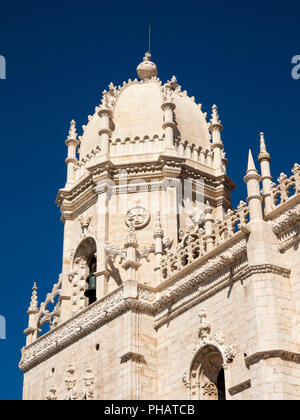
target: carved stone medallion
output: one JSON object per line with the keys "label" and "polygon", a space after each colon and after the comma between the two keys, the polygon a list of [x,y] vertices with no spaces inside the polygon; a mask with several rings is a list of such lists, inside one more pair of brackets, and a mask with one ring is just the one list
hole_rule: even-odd
{"label": "carved stone medallion", "polygon": [[149,223],[150,219],[150,215],[148,211],[143,207],[139,206],[135,206],[128,211],[126,217],[125,222],[128,227],[133,227],[136,229],[141,229],[145,227]]}

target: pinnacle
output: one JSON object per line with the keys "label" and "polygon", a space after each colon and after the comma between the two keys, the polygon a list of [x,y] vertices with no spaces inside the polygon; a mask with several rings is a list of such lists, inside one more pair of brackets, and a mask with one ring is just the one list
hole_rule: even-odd
{"label": "pinnacle", "polygon": [[251,149],[249,149],[248,164],[247,172],[251,170],[257,172],[256,169],[252,153]]}

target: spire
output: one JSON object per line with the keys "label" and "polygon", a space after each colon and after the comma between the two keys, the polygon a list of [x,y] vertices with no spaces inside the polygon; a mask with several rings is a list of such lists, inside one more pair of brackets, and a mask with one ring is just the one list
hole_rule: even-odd
{"label": "spire", "polygon": [[247,185],[247,191],[248,193],[247,200],[249,204],[250,220],[263,219],[262,209],[262,205],[261,203],[263,198],[262,198],[260,190],[260,184],[261,178],[256,169],[252,153],[250,148],[248,159],[248,166],[246,174],[244,181]]}
{"label": "spire", "polygon": [[30,305],[28,310],[28,314],[33,313],[39,312],[38,311],[38,305],[37,288],[36,283],[34,283],[31,299]]}
{"label": "spire", "polygon": [[68,140],[77,140],[76,124],[74,120],[73,119],[70,123],[70,127],[69,132]]}
{"label": "spire", "polygon": [[257,172],[254,161],[251,149],[249,149],[248,162],[248,164],[247,173],[251,171],[253,172],[253,171],[257,173]]}

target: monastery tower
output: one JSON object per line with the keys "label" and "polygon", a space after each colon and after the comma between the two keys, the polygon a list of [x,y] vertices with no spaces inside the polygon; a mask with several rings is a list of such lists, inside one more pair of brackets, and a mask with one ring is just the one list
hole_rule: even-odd
{"label": "monastery tower", "polygon": [[64,226],[63,266],[57,282],[42,304],[38,305],[37,286],[34,286],[28,313],[29,319],[20,367],[24,374],[23,398],[27,400],[192,399],[300,399],[300,166],[295,164],[290,177],[281,173],[277,183],[272,182],[269,156],[263,132],[260,136],[259,173],[250,150],[246,175],[247,195],[235,210],[231,204],[231,192],[236,185],[226,174],[227,162],[221,135],[223,129],[216,104],[212,108],[211,117],[207,118],[200,105],[182,89],[174,76],[164,85],[157,76],[158,71],[148,52],[137,68],[139,78],[116,86],[111,82],[79,138],[75,121],[71,121],[67,140],[67,178],[65,187],[59,190],[57,200]]}

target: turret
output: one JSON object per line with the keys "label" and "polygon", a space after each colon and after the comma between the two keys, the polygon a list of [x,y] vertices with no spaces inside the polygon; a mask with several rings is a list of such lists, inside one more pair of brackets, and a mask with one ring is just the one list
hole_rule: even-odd
{"label": "turret", "polygon": [[162,127],[165,132],[165,143],[166,151],[174,152],[174,131],[176,127],[176,124],[174,120],[174,110],[176,107],[174,100],[172,96],[172,92],[169,87],[165,87],[163,91],[163,102],[161,106],[164,113],[163,118],[163,123]]}
{"label": "turret", "polygon": [[226,173],[225,166],[223,160],[225,160],[223,151],[224,147],[221,137],[221,133],[223,129],[223,126],[219,117],[217,105],[213,105],[212,110],[212,117],[210,121],[210,125],[209,128],[212,134],[212,143],[211,147],[214,152],[214,168],[219,172],[218,175],[221,174]]}
{"label": "turret", "polygon": [[272,175],[271,177],[270,162],[271,160],[270,155],[267,151],[265,141],[264,134],[262,131],[260,134],[260,153],[258,157],[261,169],[262,182],[263,188],[263,196],[264,200],[265,214],[269,214],[272,210],[271,193]]}
{"label": "turret", "polygon": [[71,185],[74,181],[74,166],[78,161],[76,155],[76,149],[79,144],[79,142],[77,138],[76,125],[74,120],[72,120],[70,124],[69,136],[65,142],[68,148],[68,155],[65,161],[67,165],[67,182],[66,186],[67,186]]}
{"label": "turret", "polygon": [[260,192],[260,184],[261,178],[256,169],[253,158],[251,150],[249,150],[248,165],[246,176],[244,177],[244,181],[247,185],[247,189],[248,195],[247,200],[249,204],[250,218],[251,221],[256,219],[263,220],[262,205],[262,198]]}

